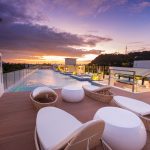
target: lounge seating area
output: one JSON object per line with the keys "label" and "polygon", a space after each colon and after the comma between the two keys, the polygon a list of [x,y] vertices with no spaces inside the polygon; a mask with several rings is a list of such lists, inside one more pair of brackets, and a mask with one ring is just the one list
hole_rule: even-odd
{"label": "lounge seating area", "polygon": [[[115,107],[104,107],[98,110],[95,114],[93,119],[85,123],[83,123],[76,119],[75,117],[63,110],[55,107],[47,107],[40,109],[37,115],[36,121],[35,140],[36,148],[37,150],[41,149],[45,150],[49,149],[50,150],[56,149],[73,150],[79,149],[80,150],[84,150],[96,148],[102,149],[103,145],[110,150],[111,148],[117,150],[121,149],[122,150],[139,150],[143,148],[146,143],[147,137],[145,128],[140,118],[130,111]],[[121,137],[128,140],[121,140],[120,137]],[[123,117],[122,119],[118,120],[119,117]]]}
{"label": "lounge seating area", "polygon": [[[83,124],[73,116],[65,111],[55,107],[47,107],[40,109],[37,115],[36,123],[35,138],[35,143],[37,150],[42,149],[44,150],[49,149],[57,149],[74,150],[79,149],[83,150],[96,148],[98,146],[102,148],[104,144],[107,149],[124,150],[139,150],[143,148],[146,143],[147,137],[146,128],[149,132],[149,118],[144,119],[143,116],[150,114],[150,105],[143,102],[137,101],[133,99],[121,96],[113,96],[110,86],[104,86],[100,87],[92,85],[85,85],[82,87],[70,86],[66,86],[62,88],[61,93],[62,98],[67,102],[80,102],[84,97],[84,93],[92,99],[102,102],[106,103],[110,103],[113,98],[115,103],[123,108],[111,107],[104,107],[99,109],[94,115],[93,119]],[[128,140],[125,141],[119,140],[121,137]],[[34,90],[32,95],[35,94],[37,89]],[[45,88],[46,93],[49,90]],[[124,108],[121,104],[125,104]],[[139,106],[143,106],[141,110]],[[41,88],[42,92],[44,89]],[[137,113],[139,109],[139,114]],[[122,102],[124,99],[124,103]]]}
{"label": "lounge seating area", "polygon": [[[48,150],[46,149],[53,150],[61,149],[68,150],[77,150],[75,149],[83,150],[95,148],[101,144],[100,141],[101,138],[104,130],[105,125],[104,121],[100,120],[92,120],[85,123],[81,123],[80,121],[70,114],[58,108],[54,107],[45,107],[38,112],[36,122],[36,131],[35,136],[36,146],[37,150],[39,149]],[[40,146],[42,147],[40,149],[39,145]],[[55,115],[55,120],[54,118]]]}
{"label": "lounge seating area", "polygon": [[[110,103],[106,103],[99,101],[95,100],[88,96],[85,96],[83,100],[78,103],[70,103],[63,100],[62,101],[61,90],[55,90],[58,96],[56,108],[53,108],[54,111],[60,110],[56,113],[50,114],[48,109],[48,114],[46,108],[41,109],[38,113],[34,111],[32,105],[31,106],[30,94],[29,92],[7,93],[5,93],[1,99],[0,114],[8,114],[9,117],[5,117],[5,119],[0,115],[0,120],[5,122],[2,124],[0,124],[0,129],[4,128],[3,129],[0,138],[0,145],[2,145],[2,150],[11,147],[16,150],[20,148],[24,150],[27,149],[31,149],[35,150],[35,143],[33,138],[35,125],[36,126],[37,134],[35,134],[36,144],[44,141],[40,138],[42,134],[46,134],[53,135],[48,133],[51,132],[55,135],[52,137],[59,136],[59,131],[56,135],[55,132],[61,130],[66,130],[70,129],[69,127],[65,128],[67,126],[71,126],[69,122],[73,122],[68,118],[72,118],[76,123],[77,121],[80,125],[84,125],[91,120],[98,117],[94,117],[100,109],[110,106],[114,105]],[[72,149],[64,144],[69,142],[69,147],[72,143],[73,146],[77,141],[79,141],[75,139],[80,135],[75,128],[70,132],[69,130],[67,138],[69,140],[63,139],[64,143],[59,146],[65,146],[67,150]],[[143,150],[148,150],[150,147],[150,134],[147,130],[147,137],[144,143],[144,133],[143,136],[143,143],[141,139],[140,141],[144,144],[141,144],[141,149],[143,146]],[[127,92],[125,93],[120,93],[122,92],[113,88],[112,87],[111,92],[115,95],[129,96]],[[109,146],[112,143],[106,142],[102,134],[103,143],[108,149],[113,145]],[[105,127],[108,127],[107,120],[101,118],[100,120],[104,120],[105,124],[104,130],[100,130],[105,133]],[[139,119],[134,119],[138,122],[142,121],[135,114],[130,111],[133,115],[133,119],[135,115]],[[54,130],[45,130],[48,126],[54,127]],[[93,90],[99,90],[100,87],[92,86]],[[71,136],[74,132],[77,133],[72,140]],[[50,141],[48,138],[48,144],[51,144]],[[67,118],[63,119],[63,114]],[[55,121],[58,122],[58,126],[56,125]],[[116,117],[116,120],[122,124]],[[55,143],[54,147],[55,146],[60,143]],[[13,130],[13,136],[11,137],[8,135],[12,135]],[[44,130],[40,131],[44,126]],[[101,113],[97,116],[102,116]],[[110,91],[110,87],[106,87],[109,89]],[[67,125],[63,125],[64,122]],[[10,120],[14,119],[13,122]],[[79,145],[85,146],[84,144]],[[13,101],[11,100],[13,96]],[[9,108],[10,109],[6,109],[6,107]],[[49,117],[51,115],[54,117]],[[45,143],[45,138],[43,138]],[[133,125],[133,123],[130,124]],[[37,120],[36,118],[37,115]],[[146,146],[145,144],[146,141]],[[40,130],[39,129],[40,126]]]}

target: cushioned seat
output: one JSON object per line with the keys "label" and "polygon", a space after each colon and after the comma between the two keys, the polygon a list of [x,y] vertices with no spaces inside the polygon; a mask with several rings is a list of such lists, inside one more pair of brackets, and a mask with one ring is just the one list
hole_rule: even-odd
{"label": "cushioned seat", "polygon": [[46,94],[51,93],[55,93],[55,91],[48,87],[38,87],[34,89],[32,93],[32,97],[35,99],[41,98],[45,96]]}
{"label": "cushioned seat", "polygon": [[101,87],[92,85],[84,85],[83,88],[88,90],[91,91],[95,91],[101,89]]}
{"label": "cushioned seat", "polygon": [[68,113],[64,111],[54,107],[49,108],[48,106],[47,108],[43,109],[41,109],[38,113],[36,122],[36,126],[39,139],[44,149],[58,149],[68,142],[70,139],[71,134],[77,129],[82,126],[82,123],[79,121],[74,117]]}
{"label": "cushioned seat", "polygon": [[130,110],[134,112],[143,116],[146,115],[150,115],[150,105],[146,103],[132,98],[121,96],[114,96],[114,98],[113,98],[115,102],[116,103],[120,106]]}

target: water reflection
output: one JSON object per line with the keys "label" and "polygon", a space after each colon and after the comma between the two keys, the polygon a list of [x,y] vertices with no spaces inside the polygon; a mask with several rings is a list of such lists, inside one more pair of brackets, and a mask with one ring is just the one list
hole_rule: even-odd
{"label": "water reflection", "polygon": [[64,86],[68,85],[81,86],[87,84],[91,84],[87,81],[79,81],[70,77],[70,76],[63,75],[57,72],[55,72],[51,70],[40,70],[36,71],[36,72],[32,74],[16,87],[13,88],[9,91],[14,91],[12,92],[19,91],[30,91],[39,86],[48,86],[54,89],[58,88],[62,88]]}

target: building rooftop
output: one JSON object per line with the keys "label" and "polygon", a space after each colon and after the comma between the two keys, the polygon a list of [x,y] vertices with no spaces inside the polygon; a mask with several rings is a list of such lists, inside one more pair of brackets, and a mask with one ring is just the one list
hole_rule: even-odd
{"label": "building rooftop", "polygon": [[[36,114],[37,112],[34,110],[29,97],[29,92],[18,92],[14,93],[5,93],[0,99],[0,150],[9,150],[13,149],[18,150],[35,150],[34,137],[34,130],[35,126]],[[83,122],[85,122],[92,119],[95,113],[99,108],[104,107],[109,105],[91,99],[87,97],[85,97],[83,102],[77,103],[69,103],[62,101],[60,94],[60,90],[56,90],[56,91],[59,95],[59,99],[57,107],[58,107],[68,112],[73,115],[78,119]],[[150,93],[138,94],[131,93],[117,89],[113,88],[112,90],[114,94],[119,95],[126,96],[139,99],[150,104],[150,99],[149,101]],[[147,132],[148,135],[146,147],[145,145],[144,150],[149,150],[150,148],[150,132]]]}

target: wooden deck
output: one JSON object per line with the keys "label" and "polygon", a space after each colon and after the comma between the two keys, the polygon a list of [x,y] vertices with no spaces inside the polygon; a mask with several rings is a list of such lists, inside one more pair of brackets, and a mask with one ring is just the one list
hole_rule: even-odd
{"label": "wooden deck", "polygon": [[[0,150],[35,150],[33,135],[34,135],[34,131],[36,115],[36,111],[34,111],[29,98],[29,92],[18,92],[16,93],[5,93],[0,99]],[[80,121],[85,122],[93,118],[94,115],[97,110],[101,107],[108,106],[108,105],[93,100],[87,97],[85,97],[84,101],[79,103],[69,103],[62,101],[60,94],[60,90],[56,90],[59,95],[59,102],[57,107],[58,107],[70,113],[79,119]],[[127,92],[121,91],[117,89],[113,89],[113,92],[118,95],[123,95],[136,98],[139,98],[144,101],[148,103],[150,103],[150,93],[140,94],[132,94]],[[148,137],[146,147],[145,145],[144,150],[149,150],[150,148],[150,133],[148,133]]]}

